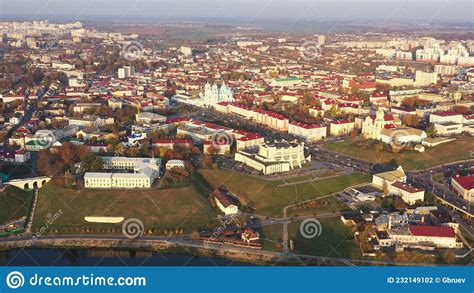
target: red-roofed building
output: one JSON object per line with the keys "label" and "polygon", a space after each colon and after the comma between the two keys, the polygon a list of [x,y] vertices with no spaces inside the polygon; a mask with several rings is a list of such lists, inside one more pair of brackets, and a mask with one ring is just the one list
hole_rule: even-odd
{"label": "red-roofed building", "polygon": [[439,111],[431,113],[429,117],[430,123],[437,123],[441,124],[446,123],[458,123],[462,124],[464,122],[464,118],[463,115],[453,111]]}
{"label": "red-roofed building", "polygon": [[255,118],[255,122],[263,124],[273,129],[280,131],[287,131],[288,129],[289,119],[283,115],[270,111],[266,111],[262,109],[259,109],[255,111],[257,114]]}
{"label": "red-roofed building", "polygon": [[203,153],[205,154],[218,155],[229,155],[231,150],[231,146],[232,140],[227,136],[223,136],[221,140],[219,135],[216,135],[213,139],[212,141],[203,141]]}
{"label": "red-roofed building", "polygon": [[361,114],[364,112],[368,113],[369,109],[365,109],[361,106],[359,104],[349,103],[342,103],[338,105],[338,107],[341,113],[352,114]]}
{"label": "red-roofed building", "polygon": [[408,248],[445,248],[458,249],[463,247],[463,243],[461,241],[457,241],[455,231],[452,227],[444,226],[411,225],[404,229],[393,229],[387,231],[392,245],[396,245]]}
{"label": "red-roofed building", "polygon": [[238,206],[234,203],[236,197],[233,194],[226,190],[220,188],[215,190],[211,194],[220,210],[226,215],[230,215],[239,213]]}
{"label": "red-roofed building", "polygon": [[315,141],[323,139],[327,137],[327,126],[318,124],[307,124],[294,121],[289,124],[288,133],[291,134],[302,137],[309,141]]}
{"label": "red-roofed building", "polygon": [[193,143],[191,139],[160,139],[152,142],[153,147],[159,148],[160,147],[164,147],[169,149],[173,149],[176,145],[182,146],[187,148],[191,148],[193,145]]}
{"label": "red-roofed building", "polygon": [[432,237],[449,237],[451,238],[456,236],[454,229],[452,227],[436,226],[413,225],[412,224],[411,226],[410,224],[409,229],[413,236]]}
{"label": "red-roofed building", "polygon": [[374,81],[367,81],[357,82],[354,80],[350,80],[349,83],[349,87],[358,89],[362,91],[375,91],[376,89],[376,82]]}
{"label": "red-roofed building", "polygon": [[241,130],[234,130],[234,136],[236,140],[236,150],[237,152],[243,149],[251,147],[255,147],[263,144],[264,142],[264,137],[261,135],[257,133],[249,132]]}
{"label": "red-roofed building", "polygon": [[338,136],[343,135],[349,134],[354,128],[355,126],[355,122],[348,120],[337,120],[330,123],[330,135]]}
{"label": "red-roofed building", "polygon": [[339,98],[336,100],[340,103],[344,103],[353,104],[362,105],[365,99],[353,96],[352,97],[346,96],[344,96]]}
{"label": "red-roofed building", "polygon": [[329,99],[325,99],[327,100],[322,101],[321,106],[321,108],[325,111],[331,110],[334,106],[337,109],[338,104],[336,100]]}
{"label": "red-roofed building", "polygon": [[254,111],[250,108],[238,103],[234,102],[234,103],[229,104],[228,109],[229,112],[243,117],[249,119],[255,119],[257,115],[257,112]]}
{"label": "red-roofed building", "polygon": [[424,200],[424,190],[420,189],[417,188],[407,183],[401,182],[402,181],[397,181],[393,183],[388,187],[390,193],[393,194],[397,195],[401,197],[403,201],[410,205],[414,205],[417,201],[423,202]]}
{"label": "red-roofed building", "polygon": [[464,176],[457,175],[452,178],[451,183],[452,186],[457,192],[460,195],[466,200],[472,203],[474,203],[474,175],[470,175]]}
{"label": "red-roofed building", "polygon": [[370,95],[369,100],[370,104],[379,107],[385,107],[389,105],[388,97],[387,95],[381,92],[375,92]]}

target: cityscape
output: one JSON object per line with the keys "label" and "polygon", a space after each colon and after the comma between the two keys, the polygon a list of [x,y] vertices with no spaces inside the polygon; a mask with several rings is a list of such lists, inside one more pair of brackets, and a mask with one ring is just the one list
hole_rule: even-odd
{"label": "cityscape", "polygon": [[474,251],[474,33],[472,19],[451,19],[441,11],[428,22],[417,19],[364,22],[356,19],[338,20],[335,15],[322,19],[290,22],[253,19],[187,18],[155,21],[150,10],[135,18],[104,16],[53,17],[45,14],[8,12],[8,4],[4,3],[5,13],[0,13],[0,265],[5,266],[53,266],[57,265],[142,266],[473,266]]}

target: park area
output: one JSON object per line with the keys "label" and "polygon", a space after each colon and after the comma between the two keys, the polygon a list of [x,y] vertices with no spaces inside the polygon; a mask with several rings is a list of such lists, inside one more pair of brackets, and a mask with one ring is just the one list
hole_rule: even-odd
{"label": "park area", "polygon": [[282,217],[283,209],[286,206],[310,199],[319,197],[343,190],[350,186],[370,181],[370,176],[366,174],[355,172],[349,175],[345,175],[337,177],[302,183],[284,186],[279,186],[285,182],[279,179],[273,180],[268,180],[264,178],[244,174],[228,170],[218,169],[200,169],[199,173],[215,188],[223,185],[241,197],[242,201],[247,203],[247,205],[254,208],[256,214],[267,216]]}
{"label": "park area", "polygon": [[19,219],[21,217],[27,217],[31,206],[31,201],[33,196],[33,192],[29,191],[24,191],[15,187],[11,186],[7,186],[4,191],[0,192],[0,225],[4,224],[11,221]]}
{"label": "park area", "polygon": [[343,141],[336,141],[325,144],[324,147],[333,151],[375,163],[388,163],[394,159],[407,170],[416,170],[428,168],[434,166],[462,160],[472,159],[471,154],[474,150],[474,138],[467,138],[445,143],[434,147],[426,147],[425,152],[421,152],[403,150],[399,153],[394,153],[387,150],[375,151],[373,144],[374,141],[361,141],[348,139]]}
{"label": "park area", "polygon": [[33,231],[39,230],[53,214],[61,214],[52,224],[48,224],[48,234],[121,234],[121,224],[88,223],[84,220],[84,216],[105,217],[122,217],[126,219],[133,218],[138,219],[144,223],[145,234],[152,235],[165,235],[170,236],[178,234],[188,234],[198,229],[215,223],[217,214],[211,207],[207,196],[199,192],[193,185],[177,188],[149,190],[91,190],[87,189],[79,190],[66,189],[48,182],[48,184],[40,190],[33,226]]}
{"label": "park area", "polygon": [[301,235],[300,230],[300,226],[301,222],[296,222],[289,224],[289,239],[293,239],[294,247],[293,252],[297,254],[310,255],[325,257],[346,258],[362,258],[362,253],[354,237],[354,230],[345,226],[338,217],[334,218],[320,220],[321,226],[320,234],[313,237],[306,238]]}

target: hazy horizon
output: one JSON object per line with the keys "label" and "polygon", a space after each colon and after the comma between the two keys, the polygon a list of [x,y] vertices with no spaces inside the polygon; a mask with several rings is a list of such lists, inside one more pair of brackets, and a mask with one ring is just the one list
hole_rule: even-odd
{"label": "hazy horizon", "polygon": [[238,1],[224,0],[177,0],[173,1],[167,0],[62,0],[0,0],[0,19],[23,19],[27,20],[40,19],[48,19],[52,21],[91,20],[123,21],[128,20],[142,20],[146,22],[155,20],[194,19],[204,18],[211,19],[225,19],[238,21],[242,20],[256,22],[260,20],[283,19],[323,21],[365,20],[384,21],[407,21],[433,23],[438,22],[473,22],[474,16],[474,1],[460,0],[407,0],[401,1],[389,0],[385,1],[365,0],[245,0]]}

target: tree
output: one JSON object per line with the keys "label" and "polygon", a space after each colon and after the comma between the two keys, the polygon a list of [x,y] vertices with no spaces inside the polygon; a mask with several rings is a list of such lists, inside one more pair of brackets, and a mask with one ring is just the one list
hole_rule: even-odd
{"label": "tree", "polygon": [[201,163],[203,167],[207,168],[211,168],[212,166],[212,156],[206,154],[206,155],[203,156],[202,159]]}
{"label": "tree", "polygon": [[470,109],[468,107],[464,106],[459,106],[459,105],[454,107],[454,111],[459,114],[465,115],[470,113]]}
{"label": "tree", "polygon": [[408,126],[413,127],[418,127],[420,122],[420,118],[416,115],[410,114],[406,115],[405,115],[403,119],[403,123]]}
{"label": "tree", "polygon": [[50,154],[49,150],[42,150],[38,152],[38,162],[37,160],[38,168],[39,172],[47,176],[51,176],[54,172],[53,166],[51,161],[50,158]]}
{"label": "tree", "polygon": [[137,157],[139,153],[139,151],[138,147],[131,147],[127,150],[129,151],[127,152],[130,157]]}
{"label": "tree", "polygon": [[386,181],[384,179],[382,189],[384,195],[388,195],[389,193],[388,185]]}
{"label": "tree", "polygon": [[59,154],[62,160],[67,164],[74,164],[76,159],[77,159],[77,148],[70,142],[65,142],[59,149]]}
{"label": "tree", "polygon": [[331,116],[331,117],[335,117],[337,114],[337,106],[335,105],[333,105],[330,110]]}
{"label": "tree", "polygon": [[126,151],[126,149],[124,145],[120,143],[121,144],[119,144],[115,147],[115,151],[122,156],[125,155]]}
{"label": "tree", "polygon": [[197,241],[198,240],[200,236],[199,232],[195,231],[194,230],[191,234],[191,238],[193,241]]}
{"label": "tree", "polygon": [[215,155],[219,153],[219,148],[218,146],[210,145],[207,149],[207,153],[211,155]]}
{"label": "tree", "polygon": [[84,172],[97,172],[102,170],[103,168],[103,164],[102,159],[90,151],[89,153],[82,157],[81,162],[81,171]]}
{"label": "tree", "polygon": [[355,129],[354,128],[351,132],[351,139],[354,140],[357,138],[357,133]]}
{"label": "tree", "polygon": [[380,151],[384,150],[383,149],[383,145],[379,143],[378,143],[374,145],[374,149],[379,152]]}
{"label": "tree", "polygon": [[443,256],[444,262],[448,264],[454,264],[456,261],[456,257],[454,253],[450,251],[448,251],[443,254]]}

